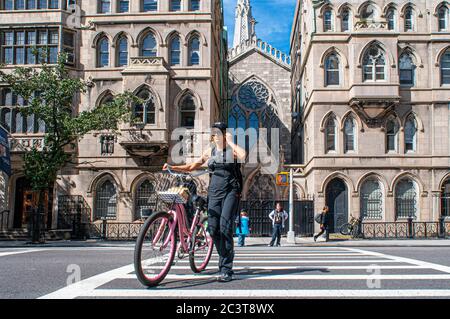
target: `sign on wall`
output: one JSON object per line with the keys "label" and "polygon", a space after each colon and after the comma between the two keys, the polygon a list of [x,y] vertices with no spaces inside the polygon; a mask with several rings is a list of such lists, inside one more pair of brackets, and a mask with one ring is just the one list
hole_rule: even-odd
{"label": "sign on wall", "polygon": [[282,173],[278,173],[276,177],[276,184],[279,186],[289,186],[289,172],[280,172]]}

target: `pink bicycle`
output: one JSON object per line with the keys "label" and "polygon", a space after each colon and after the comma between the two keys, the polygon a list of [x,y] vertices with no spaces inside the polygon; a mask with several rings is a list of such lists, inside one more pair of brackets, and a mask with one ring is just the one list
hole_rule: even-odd
{"label": "pink bicycle", "polygon": [[[190,194],[186,187],[193,175],[169,172],[176,177],[180,185],[163,192],[158,192],[158,199],[168,204],[170,208],[168,212],[158,212],[151,215],[145,222],[138,236],[135,248],[134,259],[135,272],[138,279],[143,285],[150,287],[157,286],[167,275],[170,270],[177,252],[179,260],[189,256],[190,268],[195,273],[199,273],[205,270],[211,257],[213,249],[213,241],[207,230],[206,223],[207,223],[206,200],[202,197]],[[192,201],[195,211],[190,227],[185,205]]]}

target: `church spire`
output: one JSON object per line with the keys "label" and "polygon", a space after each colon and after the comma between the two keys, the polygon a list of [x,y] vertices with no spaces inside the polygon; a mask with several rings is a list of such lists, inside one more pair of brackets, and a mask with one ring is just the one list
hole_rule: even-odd
{"label": "church spire", "polygon": [[250,2],[250,0],[238,0],[237,2],[235,20],[235,26],[234,35],[233,48],[248,40],[252,39],[255,35],[255,27],[256,21],[253,17]]}

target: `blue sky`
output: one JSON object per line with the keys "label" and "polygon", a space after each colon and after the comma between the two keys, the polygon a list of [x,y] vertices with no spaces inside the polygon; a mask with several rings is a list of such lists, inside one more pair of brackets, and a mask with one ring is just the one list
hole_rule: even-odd
{"label": "blue sky", "polygon": [[[296,0],[251,0],[253,15],[257,21],[256,30],[257,36],[263,40],[269,43],[276,48],[288,53],[289,51],[290,43],[289,45],[291,28],[296,4]],[[237,0],[223,0],[225,17],[225,23],[228,29],[229,44],[232,45],[234,32],[234,17]]]}

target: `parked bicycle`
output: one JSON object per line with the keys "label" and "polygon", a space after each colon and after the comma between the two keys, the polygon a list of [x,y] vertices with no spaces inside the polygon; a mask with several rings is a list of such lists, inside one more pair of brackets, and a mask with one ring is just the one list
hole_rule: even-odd
{"label": "parked bicycle", "polygon": [[340,227],[340,233],[343,235],[351,235],[352,238],[357,238],[361,236],[361,222],[362,222],[360,218],[356,218],[351,215],[351,219],[348,223],[344,224]]}
{"label": "parked bicycle", "polygon": [[[168,204],[170,208],[167,212],[157,212],[151,215],[145,222],[138,236],[135,248],[134,259],[135,272],[138,279],[142,284],[149,287],[156,286],[165,278],[170,270],[177,252],[178,259],[189,258],[191,270],[195,273],[204,272],[209,262],[213,249],[213,240],[207,231],[206,222],[207,224],[206,199],[195,194],[191,194],[187,186],[192,181],[192,177],[201,175],[205,172],[196,175],[177,173],[168,170],[168,173],[176,177],[178,185],[166,191],[158,192],[158,199]],[[188,219],[186,205],[189,200],[194,206],[195,212],[190,223]]]}

